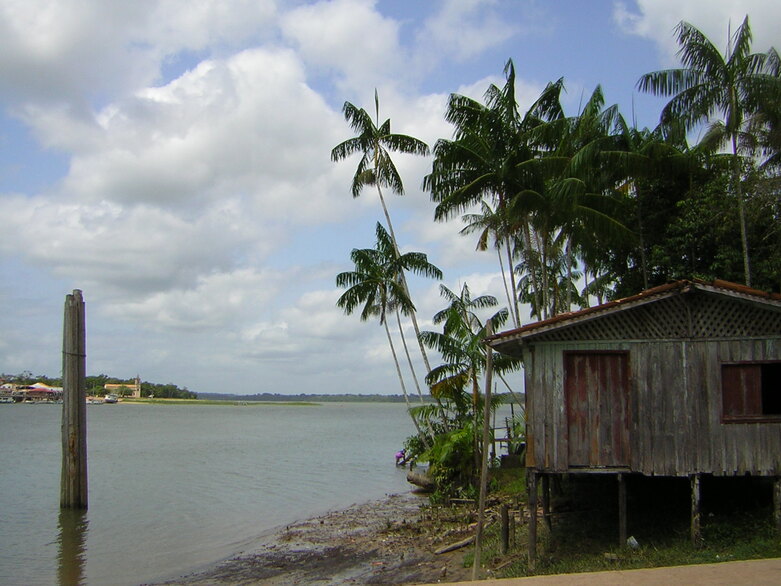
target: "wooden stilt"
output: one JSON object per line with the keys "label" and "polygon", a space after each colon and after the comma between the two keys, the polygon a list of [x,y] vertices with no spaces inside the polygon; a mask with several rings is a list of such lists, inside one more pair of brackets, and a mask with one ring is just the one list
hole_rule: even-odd
{"label": "wooden stilt", "polygon": [[529,499],[529,510],[530,514],[529,525],[529,535],[528,550],[529,564],[533,565],[536,560],[537,548],[537,508],[538,500],[537,496],[538,488],[538,474],[534,469],[528,471]]}
{"label": "wooden stilt", "polygon": [[781,477],[776,477],[775,480],[773,490],[773,500],[774,522],[777,532],[781,533]]}
{"label": "wooden stilt", "polygon": [[62,460],[60,508],[88,509],[88,499],[86,429],[86,350],[85,307],[81,290],[74,290],[72,294],[66,296],[63,333],[63,404],[62,427]]}
{"label": "wooden stilt", "polygon": [[702,545],[701,522],[701,486],[701,474],[696,474],[691,476],[691,542],[694,547],[699,547]]}
{"label": "wooden stilt", "polygon": [[627,527],[627,501],[626,482],[623,474],[617,474],[618,484],[618,506],[619,530],[618,535],[619,543],[619,547],[625,546],[627,543],[628,534]]}
{"label": "wooden stilt", "polygon": [[543,519],[548,530],[551,530],[550,501],[550,477],[545,473],[542,477],[542,503]]}
{"label": "wooden stilt", "polygon": [[510,523],[509,520],[509,506],[506,504],[502,504],[500,508],[501,528],[500,553],[504,555],[508,552],[509,548]]}

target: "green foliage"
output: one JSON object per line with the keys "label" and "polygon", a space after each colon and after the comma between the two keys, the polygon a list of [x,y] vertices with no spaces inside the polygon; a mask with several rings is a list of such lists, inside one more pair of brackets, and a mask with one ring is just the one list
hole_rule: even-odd
{"label": "green foliage", "polygon": [[475,430],[469,422],[463,427],[436,435],[431,448],[420,455],[420,461],[429,463],[428,475],[434,480],[436,487],[436,492],[434,500],[457,496],[464,496],[468,493],[471,497],[474,489],[472,483],[474,472],[474,437]]}
{"label": "green foliage", "polygon": [[181,388],[172,383],[164,384],[160,384],[145,382],[141,382],[141,393],[144,398],[152,395],[156,398],[189,399],[197,399],[199,395],[190,391],[185,387]]}

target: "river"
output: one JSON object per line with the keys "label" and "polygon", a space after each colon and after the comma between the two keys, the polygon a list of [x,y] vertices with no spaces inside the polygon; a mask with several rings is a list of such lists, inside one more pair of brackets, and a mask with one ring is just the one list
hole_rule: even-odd
{"label": "river", "polygon": [[120,404],[87,406],[89,506],[87,513],[60,513],[59,500],[61,457],[60,427],[62,408],[56,405],[0,405],[0,584],[51,584],[128,585],[173,578],[230,556],[274,528],[309,516],[409,490],[404,470],[394,467],[394,454],[414,429],[402,403],[326,403],[315,406],[262,405],[234,406]]}

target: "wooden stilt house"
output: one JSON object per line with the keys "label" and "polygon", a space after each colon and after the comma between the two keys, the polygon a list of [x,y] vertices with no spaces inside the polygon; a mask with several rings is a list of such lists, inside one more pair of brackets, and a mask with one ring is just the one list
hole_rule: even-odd
{"label": "wooden stilt house", "polygon": [[[628,298],[545,320],[491,337],[488,342],[496,351],[524,358],[527,428],[527,467],[535,506],[538,480],[543,481],[543,510],[547,513],[548,479],[553,474],[613,473],[618,478],[619,540],[626,541],[626,493],[624,479],[626,474],[690,477],[692,492],[692,540],[699,540],[699,496],[701,475],[728,476],[748,475],[774,477],[775,522],[781,530],[781,297],[722,281],[706,282],[686,280],[657,287]],[[530,539],[530,556],[534,556],[534,539]]]}

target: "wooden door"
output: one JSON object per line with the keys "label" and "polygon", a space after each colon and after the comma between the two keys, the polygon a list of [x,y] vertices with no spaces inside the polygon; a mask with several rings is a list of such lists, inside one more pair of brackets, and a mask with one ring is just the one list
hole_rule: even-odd
{"label": "wooden door", "polygon": [[566,352],[564,363],[565,368],[564,381],[568,429],[568,446],[569,466],[580,467],[621,467],[629,465],[629,389],[628,352]]}

